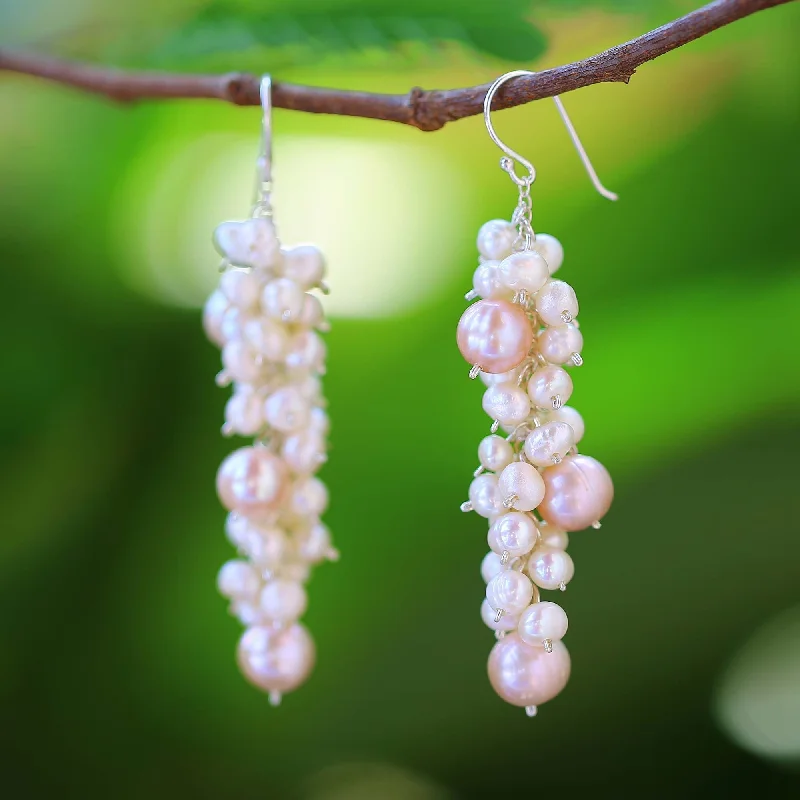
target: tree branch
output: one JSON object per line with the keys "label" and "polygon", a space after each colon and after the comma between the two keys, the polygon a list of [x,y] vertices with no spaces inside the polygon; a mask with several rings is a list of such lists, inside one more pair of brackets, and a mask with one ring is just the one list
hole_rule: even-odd
{"label": "tree branch", "polygon": [[[709,4],[637,38],[580,61],[539,72],[533,76],[517,78],[502,87],[494,100],[494,109],[504,109],[603,82],[628,82],[639,66],[724,26],[764,9],[786,3],[792,0],[716,0]],[[123,102],[145,99],[190,98],[218,99],[239,105],[259,105],[259,77],[244,73],[207,75],[119,70],[34,54],[0,49],[0,70],[27,74],[70,86]],[[446,123],[481,113],[488,84],[460,89],[424,91],[416,87],[404,96],[329,89],[273,82],[273,106],[292,110],[378,119],[411,125],[425,132],[442,128]]]}

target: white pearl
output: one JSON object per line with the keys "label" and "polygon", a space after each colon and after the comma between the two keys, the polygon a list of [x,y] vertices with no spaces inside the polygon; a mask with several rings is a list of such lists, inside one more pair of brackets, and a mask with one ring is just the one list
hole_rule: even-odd
{"label": "white pearl", "polygon": [[308,403],[296,387],[289,385],[278,389],[269,396],[264,403],[264,416],[268,424],[275,429],[285,433],[294,432],[306,426],[309,422],[310,410]]}
{"label": "white pearl", "polygon": [[262,411],[262,401],[258,393],[240,384],[236,389],[227,402],[225,408],[226,427],[231,432],[246,436],[254,435],[264,426],[264,419]]}
{"label": "white pearl", "polygon": [[308,328],[321,329],[326,327],[325,322],[324,310],[320,299],[314,295],[306,293],[303,300],[303,306],[297,323]]}
{"label": "white pearl", "polygon": [[324,436],[328,434],[330,429],[330,421],[328,416],[324,409],[318,407],[314,407],[311,412],[310,427]]}
{"label": "white pearl", "polygon": [[246,343],[240,340],[235,340],[227,343],[222,350],[222,362],[225,372],[235,381],[245,383],[257,383],[262,376],[263,371],[258,354]]}
{"label": "white pearl", "polygon": [[502,498],[499,491],[497,476],[492,474],[483,474],[473,480],[469,488],[469,501],[474,511],[484,518],[489,518],[502,514],[505,510],[502,504]]}
{"label": "white pearl", "polygon": [[499,261],[489,260],[478,266],[473,275],[473,289],[481,299],[502,298],[510,298],[512,292],[506,286],[501,283],[500,276],[498,271]]}
{"label": "white pearl", "polygon": [[567,551],[543,548],[534,550],[529,559],[526,567],[526,571],[537,586],[543,589],[554,590],[560,588],[561,584],[567,585],[574,575],[574,564]]}
{"label": "white pearl", "polygon": [[531,401],[537,408],[551,410],[557,405],[564,405],[572,395],[573,389],[573,382],[569,374],[559,366],[548,365],[537,370],[530,379],[527,386],[527,390]]}
{"label": "white pearl", "polygon": [[502,383],[517,383],[520,374],[521,366],[502,373],[489,373],[481,371],[479,376],[484,385],[488,387]]}
{"label": "white pearl", "polygon": [[505,468],[500,475],[498,489],[501,501],[515,496],[512,508],[518,511],[529,511],[535,509],[544,497],[545,489],[544,482],[536,468],[529,464],[522,462],[514,462]]}
{"label": "white pearl", "polygon": [[320,373],[324,371],[324,363],[326,355],[326,347],[320,336],[313,331],[307,330],[297,334],[290,340],[285,357],[285,364],[291,369],[305,369]]}
{"label": "white pearl", "polygon": [[225,523],[225,529],[226,535],[231,544],[238,549],[246,539],[252,530],[252,526],[248,518],[241,514],[232,511],[227,515]]}
{"label": "white pearl", "polygon": [[259,605],[257,602],[237,601],[232,604],[231,609],[241,624],[247,627],[254,625],[260,624],[264,621],[263,614]]}
{"label": "white pearl", "polygon": [[260,605],[265,617],[275,622],[283,623],[294,622],[304,613],[307,607],[307,595],[305,589],[299,582],[278,579],[271,581],[264,586],[260,598]]}
{"label": "white pearl", "polygon": [[500,610],[512,615],[516,615],[523,611],[530,603],[533,595],[533,585],[527,576],[513,569],[506,569],[494,576],[488,584],[486,591],[486,598],[490,606],[496,611]]}
{"label": "white pearl", "polygon": [[526,438],[524,448],[526,458],[537,467],[547,467],[560,462],[574,444],[574,434],[572,429],[567,423],[550,421],[534,429]]}
{"label": "white pearl", "polygon": [[549,363],[559,365],[569,362],[574,354],[580,354],[583,346],[583,338],[579,329],[574,324],[568,324],[544,328],[538,335],[538,343],[539,351]]}
{"label": "white pearl", "polygon": [[573,430],[574,440],[574,444],[579,444],[585,434],[585,424],[579,412],[574,408],[570,406],[564,406],[560,409],[556,410],[552,410],[543,415],[548,421],[566,422]]}
{"label": "white pearl", "polygon": [[544,234],[537,234],[532,247],[543,256],[547,263],[551,275],[555,273],[563,263],[564,253],[563,247],[559,241],[551,235],[542,233]]}
{"label": "white pearl", "polygon": [[243,332],[244,339],[252,346],[255,351],[271,362],[281,362],[285,356],[289,341],[289,337],[284,326],[272,319],[263,317],[257,317],[245,321]]}
{"label": "white pearl", "polygon": [[263,270],[273,265],[280,258],[279,245],[273,222],[266,218],[254,218],[243,221],[225,222],[217,227],[214,233],[214,243],[217,248],[234,266],[251,267]]}
{"label": "white pearl", "polygon": [[540,646],[544,643],[544,640],[557,641],[562,639],[568,630],[568,619],[564,610],[557,604],[547,601],[541,601],[530,606],[519,615],[518,630],[521,639],[529,645]]}
{"label": "white pearl", "polygon": [[569,544],[569,537],[566,532],[549,525],[543,521],[539,523],[540,535],[540,539],[537,548],[542,549],[547,549],[566,550]]}
{"label": "white pearl", "polygon": [[484,556],[481,565],[481,575],[485,583],[488,583],[495,575],[504,570],[504,566],[501,562],[501,557],[496,553],[491,551]]}
{"label": "white pearl", "polygon": [[305,294],[301,288],[294,282],[286,278],[278,278],[267,283],[262,292],[261,301],[264,313],[273,318],[286,322],[296,321],[300,316],[303,310]]}
{"label": "white pearl", "polygon": [[281,561],[287,548],[287,540],[283,531],[278,528],[258,528],[252,527],[239,548],[253,563],[260,567],[273,567]]}
{"label": "white pearl", "polygon": [[517,291],[525,290],[531,293],[537,292],[545,283],[549,277],[548,266],[544,258],[537,251],[530,250],[511,254],[501,262],[498,268],[499,278],[503,285],[512,290]]}
{"label": "white pearl", "polygon": [[537,527],[529,515],[517,512],[512,512],[502,516],[493,522],[489,529],[487,538],[490,549],[499,554],[506,552],[512,557],[522,556],[530,552],[536,543],[538,535]]}
{"label": "white pearl", "polygon": [[321,435],[313,430],[300,430],[285,439],[281,448],[281,454],[288,467],[296,474],[300,475],[314,473],[325,460],[325,442]]}
{"label": "white pearl", "polygon": [[310,529],[297,537],[298,541],[298,552],[301,557],[314,564],[319,563],[333,554],[330,531],[322,522],[316,522]]}
{"label": "white pearl", "polygon": [[284,276],[295,282],[304,288],[309,289],[318,285],[324,276],[325,272],[325,261],[321,252],[315,245],[299,245],[282,251],[284,256],[284,263],[283,272]]}
{"label": "white pearl", "polygon": [[[551,280],[543,286],[536,296],[535,305],[538,315],[545,324],[552,326],[560,325],[570,321],[578,316],[579,308],[577,297],[573,288],[565,282],[558,280]],[[568,318],[564,318],[565,314]]]}
{"label": "white pearl", "polygon": [[262,286],[262,282],[256,273],[250,270],[234,269],[229,269],[220,277],[220,288],[231,304],[243,309],[252,309],[258,307]]}
{"label": "white pearl", "polygon": [[244,331],[247,324],[253,317],[249,312],[236,306],[231,305],[226,310],[222,316],[220,330],[225,343],[235,340],[244,338]]}
{"label": "white pearl", "polygon": [[524,421],[528,416],[531,410],[529,397],[524,390],[512,383],[506,383],[488,387],[484,394],[482,402],[483,409],[491,419],[497,420],[504,425],[516,425]]}
{"label": "white pearl", "polygon": [[519,622],[519,615],[503,614],[499,621],[495,621],[496,616],[496,612],[485,598],[482,602],[480,612],[482,620],[486,626],[495,631],[509,631],[517,629]]}
{"label": "white pearl", "polygon": [[248,562],[241,560],[231,560],[222,565],[217,577],[217,584],[220,594],[229,599],[246,599],[254,597],[259,591],[261,583],[257,570]]}
{"label": "white pearl", "polygon": [[301,562],[283,563],[280,569],[280,577],[284,579],[302,583],[306,582],[310,576],[311,569],[308,564]]}
{"label": "white pearl", "polygon": [[493,220],[486,223],[480,228],[477,238],[477,249],[482,256],[487,259],[500,261],[510,254],[518,234],[515,226],[510,222],[503,220]]}
{"label": "white pearl", "polygon": [[216,290],[209,297],[204,305],[203,314],[203,325],[206,335],[210,341],[220,347],[224,344],[225,340],[222,331],[222,321],[224,314],[229,307],[229,302],[225,296],[220,290]]}
{"label": "white pearl", "polygon": [[502,437],[495,435],[491,435],[484,438],[480,443],[478,450],[478,456],[480,464],[483,468],[492,472],[499,472],[514,460],[514,451],[510,443]]}
{"label": "white pearl", "polygon": [[320,400],[322,392],[322,385],[318,376],[309,374],[299,379],[294,384],[303,397],[311,403],[316,403]]}
{"label": "white pearl", "polygon": [[324,483],[316,477],[307,477],[300,480],[293,486],[289,501],[289,510],[298,516],[311,517],[321,516],[327,508],[328,502],[328,492]]}

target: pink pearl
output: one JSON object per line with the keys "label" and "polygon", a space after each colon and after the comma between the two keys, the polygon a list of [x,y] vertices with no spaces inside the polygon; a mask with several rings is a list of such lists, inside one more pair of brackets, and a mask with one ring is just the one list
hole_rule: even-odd
{"label": "pink pearl", "polygon": [[247,629],[242,636],[237,647],[237,658],[240,669],[246,678],[258,688],[268,692],[288,692],[298,687],[309,675],[313,667],[315,659],[315,647],[310,635],[303,625],[296,623],[285,629],[258,626]]}
{"label": "pink pearl", "polygon": [[568,532],[582,530],[603,517],[610,508],[613,498],[613,485],[608,472],[597,460],[584,455],[572,455],[567,457],[558,465],[545,469],[542,474],[545,485],[545,498],[539,506],[540,515],[554,527]]}
{"label": "pink pearl", "polygon": [[525,644],[517,632],[508,634],[493,647],[488,660],[488,675],[493,688],[502,699],[511,704],[520,707],[537,706],[554,698],[564,687],[569,679],[571,663],[568,651],[560,640],[553,641],[552,652],[548,653],[544,648]]}
{"label": "pink pearl", "polygon": [[483,371],[490,373],[501,373],[512,369],[521,363],[527,355],[533,342],[533,333],[530,322],[522,308],[505,300],[499,299],[480,300],[468,307],[458,323],[457,334],[458,347],[468,363],[480,366]]}
{"label": "pink pearl", "polygon": [[231,511],[236,511],[246,516],[258,517],[268,515],[282,499],[286,486],[286,468],[281,460],[262,447],[243,447],[230,454],[222,463],[217,474],[217,492],[224,507]]}

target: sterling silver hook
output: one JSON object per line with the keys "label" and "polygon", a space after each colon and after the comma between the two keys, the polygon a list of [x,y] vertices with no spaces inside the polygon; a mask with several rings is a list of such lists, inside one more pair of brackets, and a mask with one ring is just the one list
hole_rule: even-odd
{"label": "sterling silver hook", "polygon": [[[494,97],[499,88],[509,80],[518,77],[535,75],[536,73],[526,70],[515,70],[502,75],[493,82],[486,94],[484,101],[484,119],[487,130],[494,143],[506,154],[506,158],[501,160],[501,166],[518,186],[529,186],[536,180],[536,170],[532,163],[502,142],[496,133],[491,121],[491,105]],[[571,139],[596,190],[603,196],[610,200],[615,201],[619,198],[617,194],[605,188],[599,179],[594,169],[559,96],[553,96],[553,100],[566,127]],[[527,176],[520,176],[516,174],[514,167],[514,160],[529,171]]]}
{"label": "sterling silver hook", "polygon": [[260,83],[260,98],[262,109],[262,133],[261,150],[257,162],[256,193],[254,215],[270,216],[272,212],[271,205],[272,177],[272,101],[271,97],[272,83],[270,75],[264,74]]}

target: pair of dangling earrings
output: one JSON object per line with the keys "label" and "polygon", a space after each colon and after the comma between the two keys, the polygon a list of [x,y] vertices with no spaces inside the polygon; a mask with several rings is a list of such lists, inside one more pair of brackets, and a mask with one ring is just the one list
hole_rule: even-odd
{"label": "pair of dangling earrings", "polygon": [[[510,221],[494,220],[482,225],[477,238],[479,261],[467,299],[472,302],[457,325],[457,345],[470,366],[469,376],[484,382],[483,408],[493,422],[478,449],[479,464],[461,510],[487,518],[489,551],[480,569],[487,586],[480,614],[497,639],[487,662],[490,682],[500,697],[534,716],[537,706],[559,694],[570,676],[570,658],[562,642],[568,619],[560,605],[540,599],[540,590],[564,590],[574,574],[573,562],[567,552],[568,533],[599,525],[613,498],[612,481],[601,463],[577,451],[585,428],[580,414],[568,404],[574,384],[565,366],[580,367],[582,343],[576,294],[569,284],[551,277],[563,263],[563,247],[553,236],[533,233],[530,188],[537,175],[532,164],[499,140],[489,119],[493,96],[507,80],[532,73],[520,69],[501,76],[487,90],[483,118],[491,138],[505,154],[500,163],[518,188],[518,202]],[[217,586],[245,628],[236,652],[243,675],[276,703],[306,680],[316,659],[313,639],[299,621],[307,607],[306,583],[312,566],[339,557],[321,517],[328,505],[328,492],[316,473],[324,462],[329,423],[319,377],[325,372],[326,348],[320,335],[329,329],[316,289],[326,294],[324,257],[315,246],[281,247],[276,233],[271,202],[271,80],[262,78],[263,139],[252,218],[219,225],[213,240],[222,257],[220,284],[204,308],[204,327],[209,338],[223,349],[218,385],[234,384],[225,411],[223,434],[254,437],[253,444],[237,449],[224,460],[217,475],[217,492],[228,514],[225,532],[241,556],[222,565]],[[608,199],[617,199],[599,181],[558,96],[553,98],[595,188]],[[527,171],[518,176],[516,163]]]}

